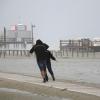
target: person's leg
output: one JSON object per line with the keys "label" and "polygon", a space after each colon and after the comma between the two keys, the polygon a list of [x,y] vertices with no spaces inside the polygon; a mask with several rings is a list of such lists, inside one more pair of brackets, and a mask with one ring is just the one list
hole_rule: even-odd
{"label": "person's leg", "polygon": [[46,82],[46,76],[45,78],[46,74],[46,67],[44,62],[43,61],[39,61],[38,64],[41,74],[42,78],[43,78],[43,82]]}
{"label": "person's leg", "polygon": [[48,81],[48,77],[46,68],[44,69],[46,74],[45,76],[47,82]]}
{"label": "person's leg", "polygon": [[47,82],[49,79],[47,74],[47,72],[45,76]]}
{"label": "person's leg", "polygon": [[47,61],[47,68],[52,77],[52,78],[55,82],[55,79],[53,71],[51,67],[51,62],[49,61]]}
{"label": "person's leg", "polygon": [[43,82],[46,82],[45,73],[45,71],[43,70],[41,70],[41,74],[43,79]]}
{"label": "person's leg", "polygon": [[46,68],[46,64],[44,69],[45,77],[46,81],[48,81],[48,77]]}

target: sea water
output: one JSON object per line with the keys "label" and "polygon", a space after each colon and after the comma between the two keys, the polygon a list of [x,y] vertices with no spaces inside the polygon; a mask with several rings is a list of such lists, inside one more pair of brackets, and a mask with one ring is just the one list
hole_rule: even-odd
{"label": "sea water", "polygon": [[[81,59],[77,58],[73,59],[75,58],[64,59],[62,58],[57,58],[57,61],[51,61],[52,65],[52,68],[54,72],[56,79],[69,80],[81,82],[85,82],[90,83],[100,84],[100,59],[87,58],[85,59],[81,58]],[[0,58],[0,71],[3,72],[8,72],[12,73],[23,74],[27,75],[40,77],[40,72],[37,64],[36,61],[35,57],[31,57],[23,58],[25,57],[17,58],[7,57],[9,58]],[[51,77],[49,73],[48,72],[49,77]]]}
{"label": "sea water", "polygon": [[[91,59],[85,58],[87,59],[80,58],[82,59],[76,58],[78,59],[71,58],[69,59],[57,58],[57,61],[51,61],[52,65],[52,68],[54,72],[56,79],[66,80],[70,80],[74,81],[83,82],[99,84],[100,86],[100,59]],[[0,71],[2,72],[6,72],[20,74],[24,75],[40,77],[40,72],[38,66],[34,57],[7,57],[5,58],[0,58]],[[33,93],[28,92],[26,91],[22,91],[15,89],[4,88],[0,88],[0,100],[33,100],[73,100],[69,98],[62,98],[55,96],[56,97],[51,96],[41,95]],[[48,72],[49,78],[50,76]]]}

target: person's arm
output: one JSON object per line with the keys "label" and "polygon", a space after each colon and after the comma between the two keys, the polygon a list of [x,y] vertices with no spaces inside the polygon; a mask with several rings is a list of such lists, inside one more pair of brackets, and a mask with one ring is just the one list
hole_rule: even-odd
{"label": "person's arm", "polygon": [[56,61],[56,59],[50,51],[49,50],[50,57],[51,59]]}
{"label": "person's arm", "polygon": [[32,53],[34,52],[34,45],[30,50],[29,52]]}
{"label": "person's arm", "polygon": [[44,45],[47,50],[49,47],[46,43],[45,43],[42,44]]}

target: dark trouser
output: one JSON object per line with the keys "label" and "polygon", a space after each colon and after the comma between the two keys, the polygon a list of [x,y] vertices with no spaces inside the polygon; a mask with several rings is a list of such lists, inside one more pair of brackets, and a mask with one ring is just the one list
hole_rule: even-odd
{"label": "dark trouser", "polygon": [[[47,60],[47,68],[52,77],[53,80],[55,80],[54,74],[51,66],[51,61],[49,60]],[[48,78],[47,74],[46,77]]]}
{"label": "dark trouser", "polygon": [[47,61],[47,68],[50,74],[53,75],[54,75],[53,71],[51,67],[51,62],[49,61]]}

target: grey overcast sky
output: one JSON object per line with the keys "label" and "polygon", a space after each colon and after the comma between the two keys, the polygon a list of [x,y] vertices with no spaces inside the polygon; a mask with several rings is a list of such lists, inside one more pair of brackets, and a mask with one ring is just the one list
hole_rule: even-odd
{"label": "grey overcast sky", "polygon": [[49,44],[51,49],[58,49],[59,47],[59,40],[62,39],[73,39],[82,37],[85,38],[91,38],[100,37],[100,0],[0,0],[0,30],[2,30],[4,26],[9,27],[7,26],[12,25],[19,24],[19,23],[28,25],[29,29],[31,23],[35,24],[36,26],[34,29],[34,33],[35,39],[37,39],[39,38],[45,42]]}

